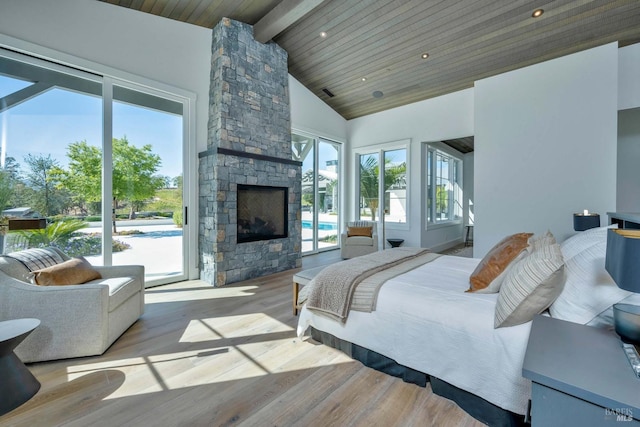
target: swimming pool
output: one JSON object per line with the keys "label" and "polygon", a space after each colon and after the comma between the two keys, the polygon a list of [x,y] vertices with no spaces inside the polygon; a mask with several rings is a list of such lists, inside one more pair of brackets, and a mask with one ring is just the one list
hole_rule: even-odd
{"label": "swimming pool", "polygon": [[[327,222],[318,222],[318,229],[321,230],[337,230],[337,223]],[[313,220],[302,220],[302,228],[311,229],[313,224]]]}

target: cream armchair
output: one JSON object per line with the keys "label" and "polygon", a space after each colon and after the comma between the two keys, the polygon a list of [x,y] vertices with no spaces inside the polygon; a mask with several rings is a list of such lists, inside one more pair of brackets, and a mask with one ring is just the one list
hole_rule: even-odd
{"label": "cream armchair", "polygon": [[[103,277],[83,284],[60,286],[40,286],[29,283],[30,271],[23,262],[8,256],[0,256],[0,320],[23,318],[37,318],[42,322],[15,350],[16,355],[25,363],[96,355],[100,355],[144,313],[144,266],[127,266],[93,267]],[[53,247],[46,250],[55,250],[63,260],[70,260],[68,256]],[[23,253],[34,250],[29,249],[18,253]]]}
{"label": "cream armchair", "polygon": [[[371,253],[378,251],[378,243],[377,222],[371,221],[353,221],[347,223],[345,229],[341,235],[341,255],[343,259],[351,258]],[[368,228],[371,232],[365,232]]]}

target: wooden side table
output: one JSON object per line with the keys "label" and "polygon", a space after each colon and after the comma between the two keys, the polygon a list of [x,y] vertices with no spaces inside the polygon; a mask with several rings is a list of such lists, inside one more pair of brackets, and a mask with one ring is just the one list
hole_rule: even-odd
{"label": "wooden side table", "polygon": [[636,377],[624,353],[620,339],[611,331],[559,320],[544,316],[537,316],[533,321],[523,366],[523,376],[532,380],[531,422],[533,426],[614,426],[640,426],[640,378]]}
{"label": "wooden side table", "polygon": [[34,396],[40,388],[40,384],[13,351],[41,322],[37,319],[27,318],[4,321],[0,322],[0,377],[2,380],[2,385],[0,388],[0,416],[11,411],[24,403]]}

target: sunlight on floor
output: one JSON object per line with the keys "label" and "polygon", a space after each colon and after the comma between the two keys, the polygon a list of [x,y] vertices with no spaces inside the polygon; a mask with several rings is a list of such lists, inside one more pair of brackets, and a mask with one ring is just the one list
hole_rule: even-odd
{"label": "sunlight on floor", "polygon": [[194,280],[185,282],[149,288],[145,292],[145,304],[150,305],[156,303],[189,301],[193,300],[194,292],[203,292],[210,293],[212,298],[220,299],[227,298],[234,298],[255,295],[255,290],[259,287],[254,285],[250,286],[216,287],[199,280]]}
{"label": "sunlight on floor", "polygon": [[278,321],[263,313],[251,313],[249,314],[217,317],[213,318],[191,320],[180,339],[180,342],[198,342],[237,337],[246,337],[253,334],[248,333],[267,334],[277,332],[294,330],[290,326]]}
{"label": "sunlight on floor", "polygon": [[[293,328],[263,313],[250,314],[191,320],[179,338],[186,351],[132,358],[101,361],[68,367],[68,382],[106,370],[116,370],[124,374],[124,382],[105,399],[111,399],[244,379],[284,372],[352,362],[351,358],[336,350],[296,338]],[[106,374],[102,379],[106,384],[110,379]],[[291,361],[291,354],[296,354],[295,360]]]}

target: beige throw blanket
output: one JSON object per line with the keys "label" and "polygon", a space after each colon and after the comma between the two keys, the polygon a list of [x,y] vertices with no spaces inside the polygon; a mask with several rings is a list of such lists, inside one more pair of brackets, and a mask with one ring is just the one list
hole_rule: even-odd
{"label": "beige throw blanket", "polygon": [[[377,292],[382,284],[390,278],[419,266],[439,256],[440,255],[431,253],[428,249],[416,248],[393,248],[340,262],[322,270],[305,288],[308,297],[307,304],[308,309],[319,311],[345,323],[353,300],[360,311],[372,311],[375,307]],[[364,286],[363,290],[358,297],[354,299],[354,292],[362,282]],[[380,272],[379,280],[365,281]],[[399,268],[386,274],[383,270],[393,270],[397,265]],[[426,259],[417,259],[426,254],[430,256]],[[405,262],[404,269],[400,267]]]}

